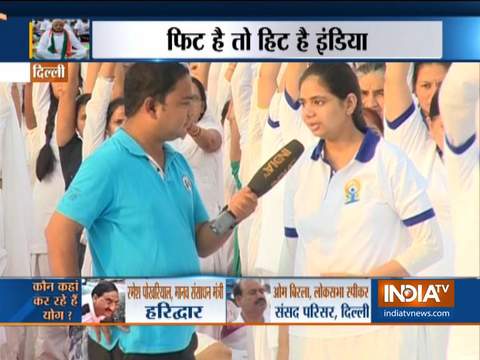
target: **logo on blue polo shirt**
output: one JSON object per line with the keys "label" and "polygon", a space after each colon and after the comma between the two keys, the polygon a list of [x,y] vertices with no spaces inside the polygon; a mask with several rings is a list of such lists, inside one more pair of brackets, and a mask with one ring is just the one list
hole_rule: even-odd
{"label": "logo on blue polo shirt", "polygon": [[190,192],[191,192],[192,189],[192,185],[191,181],[187,176],[183,176],[183,183],[185,187],[186,190]]}
{"label": "logo on blue polo shirt", "polygon": [[80,190],[72,186],[73,187],[70,187],[66,194],[66,198],[67,198],[71,201],[75,201],[80,195]]}
{"label": "logo on blue polo shirt", "polygon": [[361,184],[359,180],[357,179],[350,179],[346,184],[344,188],[345,205],[346,204],[350,204],[359,201],[360,199]]}

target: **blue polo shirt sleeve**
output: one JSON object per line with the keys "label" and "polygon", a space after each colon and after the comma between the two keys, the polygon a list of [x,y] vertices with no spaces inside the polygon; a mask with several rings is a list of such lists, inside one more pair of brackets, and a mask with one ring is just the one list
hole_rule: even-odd
{"label": "blue polo shirt sleeve", "polygon": [[101,216],[112,202],[113,198],[113,179],[111,175],[110,165],[106,156],[101,152],[97,152],[83,162],[66,193],[64,195],[57,207],[58,212],[80,224],[86,228],[90,228],[94,221]]}
{"label": "blue polo shirt sleeve", "polygon": [[181,160],[183,166],[187,171],[192,183],[193,208],[194,224],[197,225],[209,221],[209,216],[206,209],[203,201],[198,189],[195,177],[193,172],[188,162],[183,155],[177,152],[177,154]]}
{"label": "blue polo shirt sleeve", "polygon": [[[195,180],[194,179],[192,188],[193,192],[193,196],[194,216],[194,221],[195,225],[203,223],[209,221],[209,217],[205,207],[202,199],[199,193]],[[192,173],[192,177],[193,179],[193,175]]]}

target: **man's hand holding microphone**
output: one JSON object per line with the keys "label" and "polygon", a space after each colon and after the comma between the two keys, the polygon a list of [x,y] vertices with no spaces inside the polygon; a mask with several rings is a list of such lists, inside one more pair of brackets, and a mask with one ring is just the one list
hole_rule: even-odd
{"label": "man's hand holding microphone", "polygon": [[248,185],[233,195],[229,203],[217,217],[209,223],[211,231],[220,236],[229,232],[240,222],[253,213],[257,205],[258,199],[271,189],[274,185],[280,181],[295,163],[304,151],[303,145],[298,140],[292,140],[273,155],[254,175]]}

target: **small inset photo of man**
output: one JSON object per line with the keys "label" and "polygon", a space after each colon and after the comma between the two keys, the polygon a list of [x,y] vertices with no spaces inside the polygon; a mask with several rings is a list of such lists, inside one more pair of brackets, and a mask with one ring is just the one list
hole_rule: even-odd
{"label": "small inset photo of man", "polygon": [[124,280],[105,280],[89,279],[82,287],[82,322],[89,323],[100,323],[125,322],[125,287]]}
{"label": "small inset photo of man", "polygon": [[31,57],[37,60],[70,60],[74,59],[81,60],[86,60],[89,58],[90,36],[90,22],[86,19],[42,19],[40,20],[33,20],[30,27]]}
{"label": "small inset photo of man", "polygon": [[246,278],[236,280],[228,279],[227,284],[227,301],[231,302],[234,306],[227,305],[228,313],[227,323],[262,323],[270,321],[270,286],[267,279],[260,279]]}

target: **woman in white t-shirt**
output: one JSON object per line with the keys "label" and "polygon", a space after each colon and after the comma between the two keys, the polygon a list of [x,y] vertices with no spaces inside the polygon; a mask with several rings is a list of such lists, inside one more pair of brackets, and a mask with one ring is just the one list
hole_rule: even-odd
{"label": "woman in white t-shirt", "polygon": [[[299,99],[303,121],[319,141],[312,149],[306,151],[293,175],[287,179],[285,198],[285,233],[289,250],[284,252],[294,259],[294,275],[299,276],[410,276],[438,260],[442,254],[439,227],[425,189],[425,183],[405,156],[395,147],[387,143],[371,130],[367,130],[362,114],[361,95],[357,78],[349,65],[340,63],[328,64],[312,64],[301,76]],[[428,354],[424,344],[425,333],[422,327],[400,327],[344,326],[335,328],[290,326],[290,359],[310,359],[313,353],[316,359],[404,359],[425,358]]]}
{"label": "woman in white t-shirt", "polygon": [[[441,82],[445,74],[444,70],[447,65],[434,63],[430,64],[415,65],[415,74],[414,88],[422,100],[422,104],[414,97],[409,88],[408,79],[409,63],[387,63],[385,89],[385,114],[386,122],[385,139],[398,146],[409,158],[427,182],[427,190],[442,231],[444,254],[441,260],[421,272],[418,276],[431,277],[450,276],[454,275],[453,269],[454,243],[452,231],[450,201],[447,183],[447,172],[443,162],[442,155],[444,148],[444,138],[442,121],[438,113],[438,95],[434,96],[433,90],[437,94]],[[437,359],[445,359],[448,340],[448,326],[431,326],[427,328],[432,343],[433,357]]]}
{"label": "woman in white t-shirt", "polygon": [[[480,261],[478,255],[480,251],[480,226],[478,220],[480,216],[480,163],[479,156],[480,152],[479,141],[480,103],[480,63],[454,63],[449,70],[440,93],[440,111],[445,128],[445,164],[451,200],[453,229],[455,238],[455,276],[470,277],[480,277]],[[448,349],[448,359],[456,359],[471,360],[478,359],[479,351],[480,325],[471,326],[452,326]]]}

